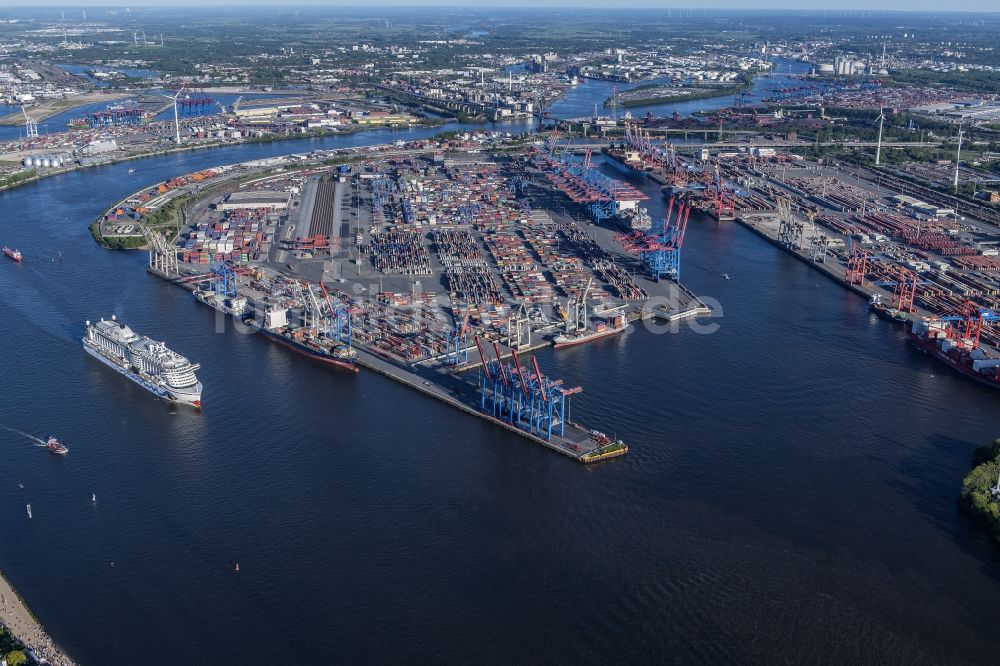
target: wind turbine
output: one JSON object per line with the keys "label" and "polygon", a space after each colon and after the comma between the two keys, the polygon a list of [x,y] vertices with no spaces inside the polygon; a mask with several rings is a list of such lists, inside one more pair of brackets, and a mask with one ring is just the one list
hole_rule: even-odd
{"label": "wind turbine", "polygon": [[172,100],[175,119],[175,140],[178,145],[181,143],[179,128],[179,120],[177,106],[177,100],[182,93],[184,92],[185,86],[182,86],[174,96],[166,95],[162,95],[162,96]]}
{"label": "wind turbine", "polygon": [[962,124],[960,120],[958,132],[958,142],[954,178],[954,190],[957,194],[959,183],[959,173],[961,153],[962,143],[964,132],[962,129]]}
{"label": "wind turbine", "polygon": [[882,142],[884,118],[884,107],[880,106],[880,112],[878,117],[879,125],[879,129],[875,164],[877,167],[880,163],[880,158]]}
{"label": "wind turbine", "polygon": [[37,124],[27,113],[23,105],[20,107],[26,120],[26,138],[29,139],[38,138],[38,133]]}

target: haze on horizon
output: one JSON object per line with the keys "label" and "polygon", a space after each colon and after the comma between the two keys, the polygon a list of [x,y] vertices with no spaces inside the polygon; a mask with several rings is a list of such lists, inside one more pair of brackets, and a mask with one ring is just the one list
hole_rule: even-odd
{"label": "haze on horizon", "polygon": [[[517,8],[570,8],[609,9],[607,0],[488,0],[366,0],[361,7],[356,0],[295,0],[289,3],[279,3],[274,0],[210,0],[206,2],[198,0],[99,0],[95,2],[81,0],[0,0],[0,8],[67,7],[95,8],[110,7],[237,7],[251,5],[258,7],[275,6],[286,10],[290,7],[347,7],[360,10],[365,7],[402,8],[437,7],[498,9]],[[982,0],[956,0],[945,5],[937,0],[847,0],[840,2],[829,0],[822,4],[804,3],[800,0],[702,0],[695,5],[689,0],[666,1],[662,0],[624,0],[613,4],[613,9],[620,10],[634,9],[691,10],[705,9],[746,11],[751,10],[866,11],[919,11],[949,13],[958,12],[1000,13],[996,4]]]}

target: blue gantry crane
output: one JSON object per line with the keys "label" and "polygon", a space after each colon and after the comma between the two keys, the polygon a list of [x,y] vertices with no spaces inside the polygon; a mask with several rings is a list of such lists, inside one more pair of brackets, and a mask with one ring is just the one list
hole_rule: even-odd
{"label": "blue gantry crane", "polygon": [[482,364],[480,376],[481,411],[548,441],[555,434],[563,437],[570,396],[583,391],[582,387],[566,388],[562,381],[543,376],[536,359],[532,357],[532,371],[523,368],[516,351],[512,350],[513,363],[505,364],[502,359],[499,345],[494,341],[493,346],[495,358],[487,360],[482,343],[477,336],[476,341]]}
{"label": "blue gantry crane", "polygon": [[638,255],[656,282],[664,278],[680,281],[680,260],[690,207],[686,202],[679,202],[674,216],[675,198],[671,197],[665,217],[654,221],[649,231],[636,231],[615,237],[627,252]]}

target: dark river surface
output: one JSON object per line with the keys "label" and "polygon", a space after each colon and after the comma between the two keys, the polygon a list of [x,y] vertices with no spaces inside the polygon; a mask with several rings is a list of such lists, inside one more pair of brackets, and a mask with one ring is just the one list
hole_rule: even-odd
{"label": "dark river surface", "polygon": [[[258,157],[424,135],[427,130],[197,151],[70,173],[0,194],[0,243],[21,248],[24,264],[0,261],[3,368],[0,424],[41,437],[54,432],[71,448],[59,459],[17,433],[0,429],[0,567],[58,643],[83,664],[268,663],[749,663],[844,664],[994,663],[1000,648],[1000,552],[955,505],[973,448],[1000,435],[1000,397],[908,348],[900,331],[870,316],[865,302],[741,227],[692,217],[683,258],[683,282],[724,308],[716,332],[636,330],[617,338],[538,356],[542,367],[585,391],[574,399],[573,419],[614,432],[632,446],[628,457],[589,469],[367,371],[347,378],[250,335],[214,332],[214,314],[183,291],[145,273],[145,253],[104,252],[91,241],[86,226],[110,204],[146,184],[194,170]],[[169,407],[83,354],[83,321],[113,314],[202,364],[205,411]]]}

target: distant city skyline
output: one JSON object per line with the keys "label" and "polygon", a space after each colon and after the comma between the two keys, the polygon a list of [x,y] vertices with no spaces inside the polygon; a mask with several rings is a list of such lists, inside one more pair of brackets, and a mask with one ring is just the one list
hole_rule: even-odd
{"label": "distant city skyline", "polygon": [[[876,11],[967,12],[999,13],[996,4],[982,0],[958,0],[944,4],[934,0],[876,0],[869,2],[858,0],[830,1],[826,4],[806,6],[799,0],[705,0],[694,5],[688,0],[665,2],[661,0],[625,0],[614,4],[614,9],[739,10]],[[90,8],[99,9],[103,7],[236,7],[250,5],[261,7],[273,6],[285,9],[296,6],[309,7],[349,7],[353,9],[364,9],[354,0],[298,0],[288,3],[278,3],[273,0],[211,0],[207,3],[196,0],[102,0],[96,3],[85,0],[72,0],[29,2],[22,0],[0,0],[0,8],[15,8],[20,9],[45,7]],[[366,0],[364,6],[387,8],[447,7],[460,8],[579,8],[596,9],[609,8],[606,0],[458,0]]]}

